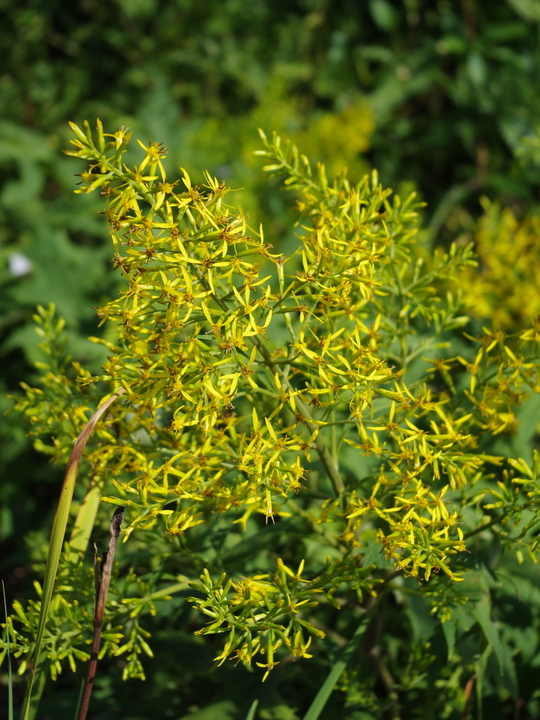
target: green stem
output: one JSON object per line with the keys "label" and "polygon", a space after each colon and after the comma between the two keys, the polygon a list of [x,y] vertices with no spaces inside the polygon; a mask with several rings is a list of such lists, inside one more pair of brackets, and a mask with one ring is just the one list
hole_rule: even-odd
{"label": "green stem", "polygon": [[[391,271],[393,275],[398,293],[398,300],[401,312],[405,306],[405,296],[401,280],[396,268],[396,264],[394,261],[394,251],[392,253],[392,261],[390,264]],[[398,314],[398,318],[396,322],[396,334],[398,337],[400,347],[401,359],[401,364],[402,368],[407,368],[407,344],[405,336],[403,332],[398,332],[397,323],[398,325],[400,316]],[[405,318],[403,318],[404,322]]]}
{"label": "green stem", "polygon": [[463,538],[466,539],[465,540],[478,534],[486,530],[503,521],[512,511],[507,511],[500,514],[488,522],[483,524],[472,530],[464,534]]}
{"label": "green stem", "polygon": [[38,664],[35,668],[35,673],[33,679],[33,693],[30,704],[28,709],[27,720],[35,720],[37,714],[39,703],[45,687],[49,666],[44,652],[40,657]]}
{"label": "green stem", "polygon": [[[337,467],[337,446],[336,431],[336,427],[334,422],[330,423],[331,443],[331,455],[334,463]],[[333,418],[335,418],[335,413],[336,412],[332,411],[331,416]]]}

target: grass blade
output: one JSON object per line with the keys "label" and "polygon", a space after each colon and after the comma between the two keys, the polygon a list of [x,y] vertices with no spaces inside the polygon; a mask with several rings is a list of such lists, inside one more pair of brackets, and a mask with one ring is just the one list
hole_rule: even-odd
{"label": "grass blade", "polygon": [[85,679],[83,679],[81,683],[81,687],[79,692],[78,699],[76,707],[74,716],[74,720],[76,720],[79,716],[80,709],[85,685]]}
{"label": "grass blade", "polygon": [[8,673],[8,720],[13,720],[14,716],[13,703],[13,695],[12,672],[10,649],[9,624],[5,586],[3,579],[2,582],[3,604],[6,621],[5,630],[5,637],[7,657]]}
{"label": "grass blade", "polygon": [[259,700],[255,699],[252,704],[250,708],[246,717],[246,720],[255,720],[255,715],[258,705]]}
{"label": "grass blade", "polygon": [[23,706],[22,715],[22,720],[29,720],[32,703],[32,692],[34,684],[35,670],[40,660],[46,623],[51,603],[58,567],[61,552],[64,540],[79,464],[86,444],[96,424],[107,409],[126,389],[121,388],[104,402],[92,416],[78,438],[69,459],[59,500],[53,523],[46,564],[39,619],[31,665],[31,671]]}
{"label": "grass blade", "polygon": [[345,646],[338,660],[334,665],[328,676],[315,697],[303,720],[317,720],[333,690],[344,670],[354,650],[357,646],[360,639],[365,632],[384,594],[380,594],[375,604],[365,614],[353,635]]}

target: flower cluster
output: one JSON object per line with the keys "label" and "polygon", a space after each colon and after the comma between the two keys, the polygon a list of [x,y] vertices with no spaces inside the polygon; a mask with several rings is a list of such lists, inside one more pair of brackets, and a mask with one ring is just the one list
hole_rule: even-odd
{"label": "flower cluster", "polygon": [[302,614],[345,587],[374,594],[386,571],[363,560],[366,543],[376,540],[395,571],[427,582],[435,572],[452,581],[460,579],[460,565],[453,561],[467,549],[467,539],[485,528],[500,527],[526,509],[528,521],[522,540],[537,521],[540,504],[536,470],[520,459],[513,461],[520,477],[499,469],[505,460],[492,452],[497,435],[516,431],[521,407],[540,387],[537,325],[515,337],[486,329],[479,338],[457,332],[467,324],[459,281],[462,271],[476,265],[471,246],[454,245],[446,252],[429,253],[419,240],[415,196],[403,199],[382,188],[375,172],[352,186],[344,173],[330,182],[322,165],[315,169],[297,150],[262,136],[267,173],[285,177],[285,185],[296,193],[299,218],[296,248],[287,256],[276,251],[240,211],[224,202],[231,189],[207,173],[198,185],[184,171],[181,180],[169,181],[164,168],[166,149],[158,143],[143,144],[141,164],[129,169],[122,160],[131,136],[125,128],[106,135],[98,121],[96,138],[88,127],[71,126],[76,136],[69,154],[88,162],[78,193],[101,192],[114,250],[113,263],[126,282],[121,294],[96,312],[108,328],[105,338],[93,338],[107,348],[108,358],[99,377],[59,359],[53,348],[60,330],[45,311],[40,315],[52,359],[41,390],[29,388],[18,408],[29,415],[39,436],[53,438],[53,453],[62,458],[100,399],[123,388],[123,399],[111,406],[87,451],[94,485],[103,490],[105,501],[126,506],[127,526],[123,538],[163,525],[167,535],[177,537],[219,515],[228,518],[236,533],[261,513],[266,522],[283,517],[304,525],[343,560],[325,571],[307,566],[309,582],[279,561],[276,576],[261,573],[239,580],[213,579],[206,570],[192,602],[212,620],[200,633],[230,632],[221,660],[231,656],[249,664],[257,653],[265,655],[264,668],[272,669],[278,648],[308,657],[306,633],[319,634]]}

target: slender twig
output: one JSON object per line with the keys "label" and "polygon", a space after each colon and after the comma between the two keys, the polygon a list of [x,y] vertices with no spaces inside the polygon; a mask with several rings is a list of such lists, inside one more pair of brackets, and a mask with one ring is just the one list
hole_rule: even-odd
{"label": "slender twig", "polygon": [[95,570],[96,592],[94,615],[94,631],[91,654],[77,720],[85,720],[87,715],[90,700],[93,688],[93,684],[96,673],[102,630],[102,626],[106,601],[110,584],[114,557],[124,515],[124,506],[120,506],[115,509],[110,526],[110,536],[108,549],[103,555],[100,577],[96,557],[94,561]]}
{"label": "slender twig", "polygon": [[462,539],[467,539],[476,535],[490,528],[504,520],[506,516],[510,514],[510,511],[507,511],[496,516],[491,520],[464,534]]}

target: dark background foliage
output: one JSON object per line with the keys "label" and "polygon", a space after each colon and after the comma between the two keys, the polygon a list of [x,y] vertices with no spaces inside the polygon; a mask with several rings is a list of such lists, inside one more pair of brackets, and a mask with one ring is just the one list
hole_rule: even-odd
{"label": "dark background foliage", "polygon": [[[288,202],[275,186],[264,181],[250,152],[256,148],[256,126],[287,133],[313,156],[331,163],[338,156],[357,174],[376,166],[385,185],[416,190],[425,202],[426,240],[444,244],[472,225],[481,213],[479,198],[483,194],[523,214],[538,208],[539,168],[519,154],[523,139],[534,134],[540,119],[539,0],[369,0],[206,0],[80,0],[70,3],[53,0],[0,1],[0,410],[6,410],[21,381],[31,381],[39,354],[32,318],[36,304],[54,303],[68,324],[70,352],[89,367],[98,367],[102,355],[85,338],[97,332],[93,308],[115,289],[98,196],[73,196],[75,164],[60,153],[67,144],[67,121],[100,118],[108,129],[127,123],[141,139],[163,140],[170,149],[170,162],[198,174],[206,167],[242,190],[241,201],[264,222],[274,244],[287,242]],[[95,718],[244,718],[251,697],[260,696],[263,718],[293,719],[302,712],[326,675],[328,661],[321,654],[309,664],[292,665],[261,687],[259,677],[240,669],[212,667],[213,647],[193,638],[189,611],[179,601],[154,619],[154,648],[158,661],[148,664],[149,682],[121,684],[121,662],[103,667],[95,698]],[[13,414],[3,418],[0,433],[0,542],[0,570],[11,598],[27,593],[31,582],[30,549],[46,538],[62,473],[33,449],[22,420]],[[508,571],[537,612],[529,622],[507,586],[499,587],[499,617],[522,650],[519,669],[523,684],[519,717],[540,717],[535,678],[538,662],[538,600],[527,580],[509,561]],[[386,649],[396,664],[409,657],[412,671],[425,678],[406,695],[409,718],[430,717],[430,704],[423,705],[433,671],[426,636],[434,647],[445,639],[430,635],[427,609],[410,606],[405,610],[410,634],[400,639],[403,614],[385,610],[393,640]],[[360,719],[383,716],[362,699],[362,681],[351,682],[358,697],[345,685],[325,716]],[[74,692],[71,677],[64,675],[45,699],[42,717],[72,717]],[[512,717],[514,703],[502,701],[493,688],[485,717]],[[325,647],[331,661],[336,648],[328,641]],[[345,614],[341,622],[344,636],[350,634]]]}

